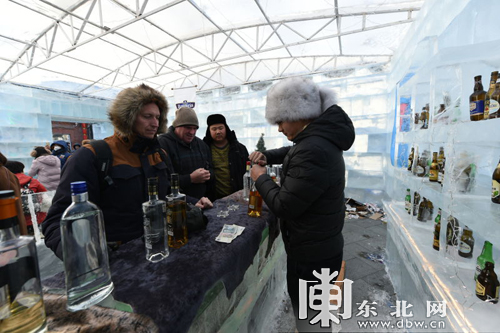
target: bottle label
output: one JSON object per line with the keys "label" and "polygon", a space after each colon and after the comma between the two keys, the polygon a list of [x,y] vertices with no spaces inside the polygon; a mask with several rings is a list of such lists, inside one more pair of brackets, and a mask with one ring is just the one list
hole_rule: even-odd
{"label": "bottle label", "polygon": [[438,180],[438,170],[430,170],[430,172],[429,179],[434,180]]}
{"label": "bottle label", "polygon": [[439,248],[440,244],[439,243],[439,239],[434,238],[433,245],[435,247]]}
{"label": "bottle label", "polygon": [[491,197],[494,198],[498,198],[500,195],[500,183],[498,181],[494,180],[492,180],[492,192]]}
{"label": "bottle label", "polygon": [[499,297],[499,291],[500,287],[498,286],[496,287],[495,298],[498,299]]}
{"label": "bottle label", "polygon": [[476,290],[475,290],[477,295],[481,296],[485,296],[485,288],[478,280],[476,283]]}
{"label": "bottle label", "polygon": [[470,102],[470,115],[479,115],[484,114],[484,100],[480,100],[478,101]]}
{"label": "bottle label", "polygon": [[438,174],[438,182],[441,183],[443,182],[444,177],[444,173],[440,172]]}
{"label": "bottle label", "polygon": [[474,280],[475,278],[475,281],[481,272],[483,268],[482,268],[480,264],[477,264],[476,267]]}
{"label": "bottle label", "polygon": [[490,115],[496,113],[497,113],[500,108],[500,106],[499,102],[493,99],[490,99],[489,109],[489,113]]}
{"label": "bottle label", "polygon": [[408,212],[409,211],[411,210],[411,206],[412,206],[411,202],[407,201],[405,203],[405,208]]}
{"label": "bottle label", "polygon": [[255,206],[253,204],[249,204],[249,208],[251,209],[255,209]]}
{"label": "bottle label", "polygon": [[470,248],[469,244],[466,243],[462,241],[460,242],[459,251],[465,254],[467,254],[471,252],[471,246]]}
{"label": "bottle label", "polygon": [[417,175],[420,175],[425,173],[425,169],[421,166],[419,166],[421,165],[417,166],[416,171]]}

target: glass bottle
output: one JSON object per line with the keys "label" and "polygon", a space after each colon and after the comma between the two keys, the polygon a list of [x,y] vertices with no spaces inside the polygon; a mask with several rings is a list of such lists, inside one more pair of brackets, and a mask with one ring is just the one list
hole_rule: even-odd
{"label": "glass bottle", "polygon": [[500,160],[492,175],[492,187],[491,200],[493,203],[500,204]]}
{"label": "glass bottle", "polygon": [[429,181],[432,182],[437,182],[438,180],[439,169],[438,165],[437,156],[437,152],[433,152],[433,156],[432,161],[430,168],[429,175]]}
{"label": "glass bottle", "polygon": [[416,170],[416,175],[419,177],[424,177],[426,173],[427,165],[428,153],[425,149],[419,158]]}
{"label": "glass bottle", "polygon": [[489,119],[490,107],[490,103],[491,97],[495,89],[496,82],[498,77],[498,71],[493,71],[491,74],[489,89],[486,95],[485,100],[485,107],[484,112],[483,119]]}
{"label": "glass bottle", "polygon": [[494,271],[494,263],[488,261],[485,263],[485,267],[477,278],[476,285],[476,295],[479,299],[496,304],[498,301],[500,284],[498,280],[497,276]]}
{"label": "glass bottle", "polygon": [[442,185],[444,180],[445,159],[444,152],[444,147],[440,147],[439,150],[438,159],[437,157],[438,167],[438,183]]}
{"label": "glass bottle", "polygon": [[171,194],[167,195],[167,204],[168,208],[167,213],[168,241],[168,246],[172,248],[177,249],[188,243],[186,219],[186,210],[187,206],[186,201],[186,196],[179,192],[179,176],[176,172],[171,175]]}
{"label": "glass bottle", "polygon": [[419,193],[415,191],[414,193],[413,210],[413,216],[417,216],[418,212],[419,203],[420,201],[420,197]]}
{"label": "glass bottle", "polygon": [[249,199],[250,192],[251,188],[252,180],[250,174],[251,161],[247,161],[246,164],[246,172],[243,176],[243,199],[246,201],[250,200]]}
{"label": "glass bottle", "polygon": [[427,207],[426,216],[426,220],[432,220],[432,217],[434,212],[434,208],[433,204],[431,200],[427,200],[427,204],[426,209]]}
{"label": "glass bottle", "polygon": [[470,117],[471,121],[475,121],[482,120],[484,116],[484,108],[486,93],[483,89],[483,86],[481,80],[481,75],[479,75],[474,77],[475,82],[473,95],[472,93],[469,98],[470,102]]}
{"label": "glass bottle", "polygon": [[447,247],[450,246],[456,246],[458,245],[459,233],[459,224],[458,220],[454,217],[450,215],[448,218],[447,228],[446,235]]}
{"label": "glass bottle", "polygon": [[411,150],[410,154],[408,158],[408,166],[407,170],[410,171],[412,170],[412,166],[414,158],[414,147],[412,147]]}
{"label": "glass bottle", "polygon": [[418,209],[417,220],[423,222],[427,221],[426,220],[427,203],[427,199],[424,197],[422,201],[421,201]]}
{"label": "glass bottle", "polygon": [[471,229],[466,226],[465,225],[460,241],[458,253],[461,257],[468,258],[472,258],[473,254],[474,243],[475,241],[473,237],[473,233]]}
{"label": "glass bottle", "polygon": [[153,262],[158,262],[169,256],[168,241],[166,214],[166,202],[162,200],[158,200],[158,177],[153,177],[147,179],[149,200],[143,203],[142,205],[144,228],[144,236],[146,251],[146,260]]}
{"label": "glass bottle", "polygon": [[409,215],[410,213],[411,215],[411,205],[412,207],[411,200],[411,193],[410,189],[407,189],[407,192],[405,198],[405,208]]}
{"label": "glass bottle", "polygon": [[474,280],[477,280],[477,277],[481,272],[484,268],[487,261],[494,263],[493,257],[492,254],[492,243],[488,241],[485,241],[483,247],[481,255],[477,257],[475,274],[474,276]]}
{"label": "glass bottle", "polygon": [[257,190],[255,186],[255,182],[254,181],[250,195],[248,209],[248,216],[253,217],[260,217],[262,212],[262,198],[260,194]]}
{"label": "glass bottle", "polygon": [[65,274],[67,298],[67,304],[66,308],[70,311],[80,311],[100,302],[110,295],[114,288],[110,272],[104,222],[102,211],[94,204],[88,200],[87,185],[85,181],[71,182],[72,203],[64,212],[61,219],[61,237]]}
{"label": "glass bottle", "polygon": [[434,236],[433,245],[433,249],[437,250],[438,252],[440,249],[440,237],[441,217],[441,208],[439,208],[438,211],[438,213],[435,219]]}
{"label": "glass bottle", "polygon": [[500,116],[499,112],[500,106],[500,81],[495,84],[495,89],[491,96],[489,106],[489,119],[492,119],[497,118]]}
{"label": "glass bottle", "polygon": [[34,238],[30,236],[20,236],[16,205],[18,198],[14,198],[14,191],[0,191],[0,332],[44,332],[46,328],[46,317],[39,271],[36,246]]}

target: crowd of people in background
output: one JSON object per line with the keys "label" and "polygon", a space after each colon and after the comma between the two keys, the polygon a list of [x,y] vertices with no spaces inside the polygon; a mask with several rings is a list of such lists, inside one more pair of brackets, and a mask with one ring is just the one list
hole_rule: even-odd
{"label": "crowd of people in background", "polygon": [[[89,199],[103,210],[107,242],[117,246],[142,236],[143,230],[142,203],[148,200],[147,178],[158,177],[159,197],[163,198],[170,193],[170,175],[178,172],[181,192],[185,194],[188,202],[202,209],[214,207],[212,201],[225,197],[243,188],[243,179],[247,161],[255,162],[250,172],[255,186],[274,215],[279,218],[287,256],[287,283],[295,315],[298,316],[298,280],[312,278],[312,271],[327,268],[338,271],[342,262],[343,240],[341,233],[344,221],[344,199],[345,169],[342,152],[350,148],[354,141],[354,128],[347,114],[337,105],[333,91],[320,88],[310,80],[290,77],[269,89],[266,108],[266,120],[277,127],[295,145],[249,154],[245,146],[238,141],[223,115],[214,113],[206,118],[207,129],[203,140],[196,136],[199,122],[195,109],[182,107],[175,111],[175,118],[171,126],[167,128],[168,103],[161,93],[144,84],[122,90],[113,101],[108,114],[114,129],[113,135],[100,141],[110,148],[111,167],[106,177],[111,179],[107,184],[103,182],[96,142],[86,141],[72,145],[60,139],[49,145],[35,147],[31,153],[34,160],[28,174],[24,174],[24,164],[0,156],[0,189],[14,189],[17,196],[52,190],[56,192],[46,217],[40,216],[45,243],[62,260],[60,220],[64,211],[71,203],[70,183],[77,181],[87,181]],[[283,164],[280,186],[273,181],[262,165],[268,163]],[[26,219],[21,222],[21,233],[26,233],[32,224],[25,206]],[[297,327],[301,332],[305,323],[297,320]]]}

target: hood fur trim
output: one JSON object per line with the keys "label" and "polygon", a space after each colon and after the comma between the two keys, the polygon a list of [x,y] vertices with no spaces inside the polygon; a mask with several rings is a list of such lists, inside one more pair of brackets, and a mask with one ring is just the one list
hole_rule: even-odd
{"label": "hood fur trim", "polygon": [[266,112],[265,117],[270,124],[277,124],[278,122],[304,120],[317,118],[327,109],[331,106],[337,103],[336,93],[331,89],[323,88],[318,87],[312,80],[299,77],[291,77],[283,80],[270,88],[267,97]]}
{"label": "hood fur trim", "polygon": [[160,111],[159,127],[157,133],[158,134],[166,132],[167,126],[167,120],[168,106],[167,101],[163,95],[158,91],[144,84],[138,86],[133,88],[127,88],[121,91],[112,103],[108,112],[108,116],[114,127],[116,133],[123,137],[131,137],[133,134],[133,126],[137,116],[144,105],[151,103],[155,103],[158,107]]}

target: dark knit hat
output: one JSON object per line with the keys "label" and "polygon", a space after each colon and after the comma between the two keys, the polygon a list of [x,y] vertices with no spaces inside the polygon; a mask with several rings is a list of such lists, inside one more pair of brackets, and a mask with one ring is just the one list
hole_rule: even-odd
{"label": "dark knit hat", "polygon": [[23,173],[24,169],[24,164],[18,161],[8,161],[5,163],[5,167],[10,171],[15,174],[19,173]]}
{"label": "dark knit hat", "polygon": [[227,125],[225,117],[221,114],[214,114],[207,117],[207,125],[210,126],[216,124],[222,124]]}
{"label": "dark knit hat", "polygon": [[172,127],[189,126],[195,126],[199,128],[199,124],[198,119],[196,113],[192,108],[186,107],[182,107],[176,111],[176,117],[172,124],[174,126]]}

